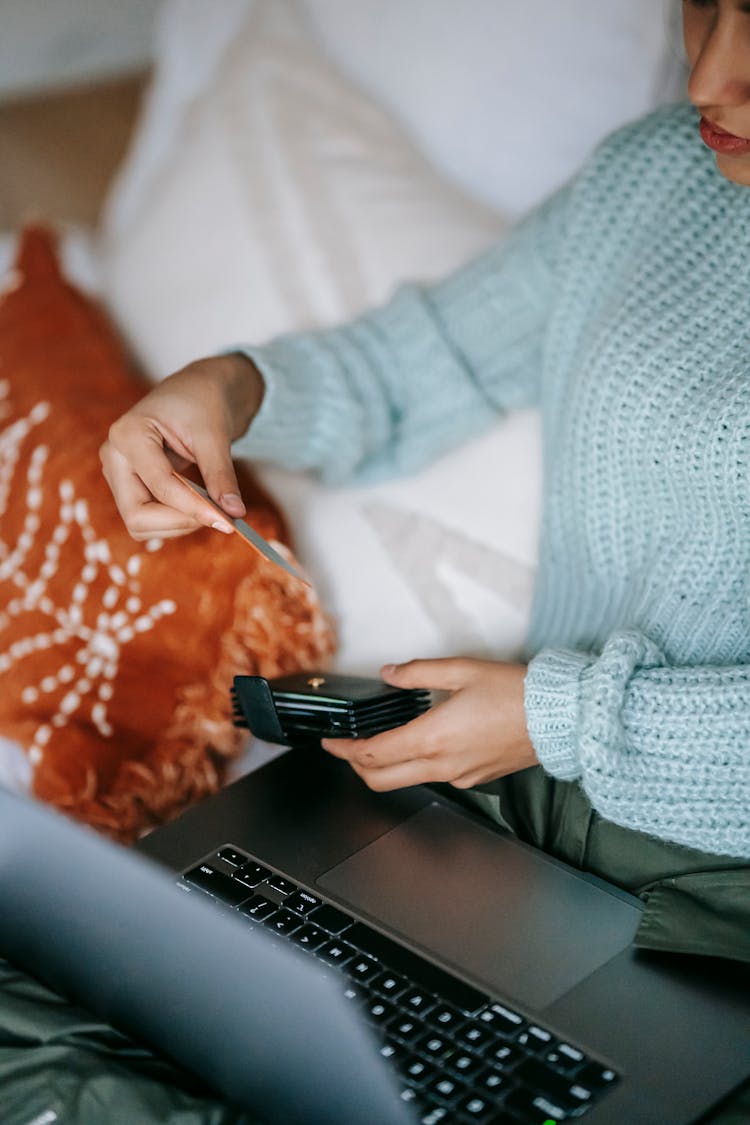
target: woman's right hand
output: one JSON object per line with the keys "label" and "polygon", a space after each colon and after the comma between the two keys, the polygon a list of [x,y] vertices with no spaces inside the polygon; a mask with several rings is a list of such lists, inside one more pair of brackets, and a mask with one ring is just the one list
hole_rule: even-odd
{"label": "woman's right hand", "polygon": [[178,537],[206,525],[231,534],[232,525],[174,474],[193,464],[197,465],[209,496],[231,517],[241,517],[245,512],[231,458],[231,442],[245,433],[263,401],[264,380],[253,362],[238,353],[197,360],[164,380],[110,427],[108,438],[99,450],[104,475],[130,535],[135,539]]}

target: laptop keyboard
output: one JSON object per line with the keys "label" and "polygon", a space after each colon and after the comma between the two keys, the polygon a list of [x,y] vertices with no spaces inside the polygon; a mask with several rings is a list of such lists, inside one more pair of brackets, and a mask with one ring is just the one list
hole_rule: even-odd
{"label": "laptop keyboard", "polygon": [[204,861],[183,874],[180,883],[203,891],[253,925],[260,926],[303,949],[335,972],[346,1000],[357,1006],[380,1040],[380,1053],[397,1072],[402,1099],[413,1107],[415,1122],[430,1125],[474,1122],[484,1125],[547,1125],[582,1117],[619,1078],[612,1069],[517,1011],[429,962],[230,845],[225,845]]}

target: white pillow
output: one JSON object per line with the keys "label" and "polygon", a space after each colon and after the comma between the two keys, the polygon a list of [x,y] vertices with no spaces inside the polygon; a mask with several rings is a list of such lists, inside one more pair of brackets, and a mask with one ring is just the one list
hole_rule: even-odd
{"label": "white pillow", "polygon": [[516,217],[572,176],[596,143],[618,125],[645,114],[658,101],[679,97],[679,34],[673,28],[674,0],[406,0],[303,0],[322,41],[337,64],[405,123],[435,165],[479,198]]}
{"label": "white pillow", "polygon": [[[436,166],[476,197],[514,217],[566,180],[604,134],[658,104],[683,96],[684,84],[679,27],[680,0],[377,0],[302,0],[316,35],[336,64],[392,113]],[[188,106],[212,82],[225,47],[256,0],[165,0],[160,15],[156,47],[159,64],[147,114],[111,209],[121,221],[148,196],[149,183],[172,152],[180,119]]]}
{"label": "white pillow", "polygon": [[103,257],[107,294],[121,324],[148,369],[159,377],[201,354],[220,350],[233,340],[261,341],[283,331],[339,321],[385,298],[399,278],[440,276],[497,238],[506,225],[497,214],[467,198],[437,174],[378,106],[344,80],[307,37],[305,22],[293,0],[260,0],[226,49],[212,82],[190,105],[140,208],[104,224]]}
{"label": "white pillow", "polygon": [[[105,297],[153,375],[162,375],[192,358],[244,341],[256,341],[286,329],[340,319],[384,297],[398,279],[441,275],[500,235],[504,221],[442,181],[379,108],[344,81],[308,37],[287,0],[261,0],[233,40],[210,84],[194,99],[142,210],[110,228],[103,252]],[[523,640],[533,577],[539,489],[537,418],[528,412],[498,424],[497,430],[409,480],[366,489],[330,489],[303,477],[268,469],[265,478],[288,512],[299,552],[341,628],[340,668],[371,673],[382,661],[454,653],[512,655]]]}

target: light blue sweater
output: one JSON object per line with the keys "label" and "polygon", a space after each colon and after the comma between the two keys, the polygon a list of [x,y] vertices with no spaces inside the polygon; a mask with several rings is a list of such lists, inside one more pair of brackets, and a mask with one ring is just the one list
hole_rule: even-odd
{"label": "light blue sweater", "polygon": [[[246,349],[265,375],[268,390],[260,413],[235,452],[318,473],[330,482],[365,481],[411,471],[490,425],[499,411],[538,403],[543,416],[545,493],[538,581],[529,634],[525,701],[529,733],[543,768],[559,779],[579,779],[596,811],[621,825],[706,851],[750,859],[750,190],[725,181],[698,135],[695,111],[679,105],[619,131],[600,147],[576,179],[523,222],[500,245],[438,285],[403,287],[388,305],[339,329],[282,338],[263,347]],[[476,488],[502,488],[502,482],[476,481]]]}

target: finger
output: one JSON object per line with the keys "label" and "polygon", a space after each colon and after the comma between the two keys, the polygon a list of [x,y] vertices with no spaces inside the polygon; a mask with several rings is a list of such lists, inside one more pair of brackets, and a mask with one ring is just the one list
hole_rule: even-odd
{"label": "finger", "polygon": [[140,419],[140,425],[148,429],[150,436],[161,441],[161,446],[173,466],[179,472],[188,465],[194,463],[199,470],[207,491],[213,500],[231,516],[238,517],[245,515],[246,507],[242,500],[231,456],[231,441],[222,429],[205,423],[205,429],[200,429],[197,434],[190,433],[185,441],[169,426],[162,421],[143,415]]}
{"label": "finger", "polygon": [[131,469],[129,465],[117,450],[103,446],[100,452],[103,473],[112,492],[116,506],[132,538],[141,539],[157,536],[164,538],[187,534],[203,526],[202,522],[182,511],[155,501],[144,483]]}
{"label": "finger", "polygon": [[384,768],[371,770],[363,768],[352,762],[352,767],[370,789],[377,792],[384,792],[439,780],[434,775],[434,764],[424,759],[411,759],[413,760]]}
{"label": "finger", "polygon": [[[142,422],[132,423],[126,414],[112,426],[110,439],[101,449],[102,465],[120,511],[129,529],[133,528],[133,517],[139,530],[144,506],[155,499],[160,506],[178,512],[177,525],[188,528],[192,519],[194,527],[201,526],[213,527],[228,534],[233,531],[232,525],[208,502],[203,499],[177,477],[171,462],[164,448],[164,438],[156,428]],[[148,517],[154,519],[163,518],[165,530],[175,526],[175,517],[169,518],[163,512],[160,517]],[[138,493],[134,481],[140,481],[148,496]],[[137,429],[139,441],[133,442],[133,426]]]}
{"label": "finger", "polygon": [[242,499],[234,467],[231,458],[230,445],[228,441],[224,449],[213,440],[209,446],[196,441],[195,452],[196,461],[208,493],[227,513],[234,517],[240,517],[246,515],[246,507]]}
{"label": "finger", "polygon": [[348,761],[355,751],[357,740],[340,738],[325,738],[320,740],[322,748],[335,757]]}
{"label": "finger", "polygon": [[499,770],[496,765],[491,769],[475,769],[462,774],[450,780],[449,783],[455,788],[462,790],[472,788],[498,778],[504,776],[503,772]]}
{"label": "finger", "polygon": [[333,738],[322,740],[322,747],[335,756],[368,768],[381,768],[417,758],[430,758],[439,752],[439,740],[442,723],[438,707],[402,725],[368,738],[350,739]]}
{"label": "finger", "polygon": [[[166,507],[152,500],[140,481],[136,479],[132,486],[129,482],[121,486],[117,492],[113,492],[115,503],[130,535],[137,540],[155,537],[165,538],[188,534],[204,526],[182,513]],[[145,495],[141,496],[141,488]]]}
{"label": "finger", "polygon": [[135,539],[162,538],[171,538],[189,534],[204,529],[204,525],[181,513],[150,500],[138,508],[125,522],[130,535]]}
{"label": "finger", "polygon": [[179,527],[170,529],[158,527],[153,529],[146,528],[134,530],[127,529],[132,539],[139,541],[144,541],[156,539],[163,540],[174,539],[194,533],[197,530],[206,530],[202,525],[190,525],[192,526],[181,528]]}
{"label": "finger", "polygon": [[396,665],[385,665],[381,670],[382,679],[391,685],[407,689],[420,688],[434,690],[456,691],[466,683],[475,662],[461,658],[443,658],[439,659],[415,660]]}

